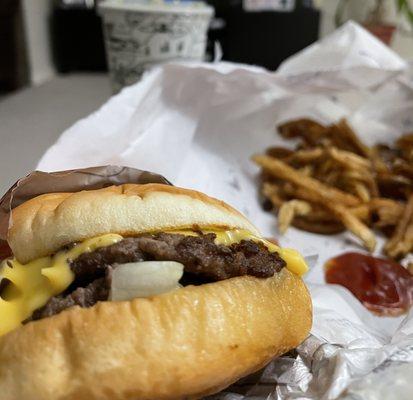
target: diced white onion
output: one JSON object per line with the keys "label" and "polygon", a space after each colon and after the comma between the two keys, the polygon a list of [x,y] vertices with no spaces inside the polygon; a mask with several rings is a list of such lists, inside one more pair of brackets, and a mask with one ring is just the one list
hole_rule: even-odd
{"label": "diced white onion", "polygon": [[110,300],[115,301],[123,301],[130,300],[134,298],[138,298],[149,297],[168,292],[180,287],[179,282],[183,274],[184,266],[178,262],[166,261],[146,261],[144,262],[127,263],[119,266],[113,271],[111,289]]}

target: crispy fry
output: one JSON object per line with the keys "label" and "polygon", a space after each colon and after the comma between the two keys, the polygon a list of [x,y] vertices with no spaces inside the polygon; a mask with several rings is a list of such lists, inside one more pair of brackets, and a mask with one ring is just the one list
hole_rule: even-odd
{"label": "crispy fry", "polygon": [[412,190],[412,182],[410,179],[400,175],[388,174],[383,175],[379,174],[377,178],[377,182],[380,192],[384,196],[399,199],[404,199]]}
{"label": "crispy fry", "polygon": [[397,140],[396,145],[398,149],[400,149],[403,155],[405,160],[412,161],[413,161],[413,133],[410,133],[403,136]]}
{"label": "crispy fry", "polygon": [[266,150],[266,154],[270,156],[275,158],[284,159],[294,154],[294,151],[289,149],[277,146],[278,147],[271,147]]}
{"label": "crispy fry", "polygon": [[[296,215],[292,222],[293,225],[300,229],[306,230],[311,232],[323,234],[332,234],[342,232],[345,226],[330,212],[324,208],[316,207],[312,206],[311,212],[304,215],[298,216]],[[306,203],[311,205],[311,201],[315,198],[310,194],[311,192],[297,188],[290,184],[284,184],[284,186],[279,186],[268,183],[264,183],[263,188],[263,193],[272,203],[277,209],[280,209],[286,200],[285,200],[279,195],[283,193],[288,197],[292,194],[298,194],[298,198],[302,197],[308,200]],[[359,206],[349,209],[356,215],[363,218],[370,213],[367,206]]]}
{"label": "crispy fry", "polygon": [[328,171],[328,173],[324,175],[322,181],[327,184],[331,186],[337,187],[339,186],[338,184],[342,178],[342,171],[339,169],[333,169],[330,171]]}
{"label": "crispy fry", "polygon": [[371,149],[370,154],[370,158],[373,168],[373,170],[380,174],[387,173],[389,173],[389,169],[386,163],[381,157],[380,153],[380,149],[378,145],[376,145]]}
{"label": "crispy fry", "polygon": [[398,159],[394,161],[392,170],[393,174],[400,175],[411,180],[410,185],[412,185],[413,175],[413,156],[411,160],[412,161],[409,161]]}
{"label": "crispy fry", "polygon": [[344,150],[348,150],[365,157],[368,158],[370,157],[370,150],[367,146],[362,143],[345,119],[341,119],[338,123],[331,126],[332,130],[332,136],[336,138],[337,142],[341,144],[340,148]]}
{"label": "crispy fry", "polygon": [[413,224],[411,223],[407,226],[401,241],[391,246],[385,248],[388,255],[393,258],[398,259],[402,258],[405,255],[409,253],[413,250]]}
{"label": "crispy fry", "polygon": [[309,222],[318,223],[325,223],[340,222],[330,211],[320,207],[319,205],[313,205],[312,203],[312,210],[310,213],[300,216],[304,219]]}
{"label": "crispy fry", "polygon": [[306,144],[310,145],[314,145],[318,142],[320,138],[327,134],[328,129],[324,126],[312,120],[308,119],[301,119],[293,121],[287,122],[277,127],[281,136],[285,138],[299,138],[303,139]]}
{"label": "crispy fry", "polygon": [[329,173],[329,171],[333,170],[334,166],[334,161],[330,159],[325,159],[321,164],[320,162],[319,167],[317,171],[317,176],[322,177]]}
{"label": "crispy fry", "polygon": [[355,196],[343,192],[339,190],[325,185],[317,180],[300,173],[283,162],[264,155],[255,155],[252,159],[275,177],[289,181],[306,190],[313,191],[314,196],[320,200],[327,202],[331,201],[341,203],[345,205],[352,206],[358,205],[361,202]]}
{"label": "crispy fry", "polygon": [[313,174],[314,170],[313,166],[311,165],[305,165],[305,166],[299,169],[298,170],[303,174],[307,176],[311,176]]}
{"label": "crispy fry", "polygon": [[302,188],[290,183],[291,182],[286,182],[281,186],[284,194],[289,198],[295,198],[303,200],[314,203],[318,203],[318,196],[314,194],[314,192],[306,190],[307,189]]}
{"label": "crispy fry", "polygon": [[386,244],[384,248],[386,254],[393,258],[398,258],[404,255],[413,250],[413,195],[411,195],[402,215],[397,225],[393,235],[390,239]]}
{"label": "crispy fry", "polygon": [[396,141],[396,144],[397,148],[401,149],[406,148],[413,148],[413,132],[411,133],[409,133],[402,136]]}
{"label": "crispy fry", "polygon": [[345,167],[349,169],[367,169],[371,168],[371,161],[358,155],[348,151],[338,149],[334,147],[331,147],[326,150],[328,155],[338,163]]}
{"label": "crispy fry", "polygon": [[342,174],[341,178],[346,181],[348,182],[352,182],[356,181],[364,183],[367,187],[373,196],[378,196],[378,190],[377,185],[373,176],[370,172],[366,171],[358,170],[347,170]]}
{"label": "crispy fry", "polygon": [[353,215],[357,218],[363,221],[369,222],[371,213],[370,209],[368,205],[369,204],[361,204],[361,205],[354,207],[352,207],[348,209],[351,213]]}
{"label": "crispy fry", "polygon": [[309,203],[301,200],[293,200],[286,202],[280,207],[278,215],[278,228],[281,234],[285,233],[285,232],[291,224],[295,216],[301,216],[306,215],[311,212],[312,207]]}
{"label": "crispy fry", "polygon": [[371,199],[369,191],[366,186],[362,183],[355,181],[351,183],[355,194],[364,202],[367,202]]}
{"label": "crispy fry", "polygon": [[357,236],[369,250],[375,249],[376,241],[371,228],[378,229],[390,238],[384,251],[390,256],[398,258],[413,250],[413,217],[409,212],[413,190],[413,133],[401,137],[394,146],[380,144],[370,148],[361,141],[348,123],[344,119],[328,127],[306,118],[283,123],[278,129],[282,137],[299,139],[295,150],[278,147],[269,148],[266,156],[254,156],[253,160],[262,167],[261,177],[263,181],[262,193],[278,212],[278,224],[282,233],[291,225],[308,231],[325,234],[337,233],[347,229]]}
{"label": "crispy fry", "polygon": [[372,210],[376,210],[379,208],[383,207],[396,208],[401,212],[403,212],[404,208],[404,206],[400,201],[396,201],[392,199],[387,198],[383,198],[377,197],[379,198],[374,198],[369,202],[369,206]]}
{"label": "crispy fry", "polygon": [[309,149],[305,149],[299,150],[292,154],[287,157],[285,161],[289,163],[298,164],[311,162],[320,159],[324,154],[324,152],[322,148],[316,147],[318,148]]}
{"label": "crispy fry", "polygon": [[[324,208],[319,208],[313,206],[321,203],[318,195],[311,191],[286,183],[286,184],[280,186],[281,192],[289,198],[295,198],[303,200],[308,202],[312,204],[313,208],[311,214],[307,215],[305,219],[316,222],[329,221],[337,221],[333,214]],[[368,221],[370,217],[370,210],[368,204],[362,204],[355,206],[348,209],[353,215],[362,220]]]}
{"label": "crispy fry", "polygon": [[294,219],[293,224],[296,228],[315,233],[328,235],[335,234],[343,232],[345,228],[343,224],[339,221],[332,220],[330,221],[309,221],[304,217],[298,217]]}
{"label": "crispy fry", "polygon": [[346,180],[354,181],[354,180],[362,182],[367,183],[372,179],[373,179],[370,172],[357,169],[347,169],[343,172],[342,177],[344,179],[348,179]]}
{"label": "crispy fry", "polygon": [[343,222],[344,226],[356,236],[361,239],[366,248],[370,251],[374,251],[376,244],[376,239],[374,233],[364,224],[357,218],[347,209],[341,205],[337,204],[330,203],[325,205]]}
{"label": "crispy fry", "polygon": [[369,207],[372,213],[376,215],[377,219],[374,223],[374,227],[381,228],[389,226],[395,226],[399,221],[402,217],[404,210],[405,206],[400,202],[391,199],[383,198],[373,198],[369,203]]}
{"label": "crispy fry", "polygon": [[273,205],[277,208],[281,207],[284,202],[284,200],[280,197],[279,193],[279,189],[275,184],[265,183],[264,182],[262,191],[264,196],[270,200]]}

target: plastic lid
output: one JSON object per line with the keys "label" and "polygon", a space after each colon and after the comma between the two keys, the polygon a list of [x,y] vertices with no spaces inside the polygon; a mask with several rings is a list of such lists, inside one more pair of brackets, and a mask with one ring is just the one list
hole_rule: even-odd
{"label": "plastic lid", "polygon": [[214,12],[213,8],[203,2],[199,1],[181,0],[182,1],[164,0],[106,0],[99,3],[99,7],[102,12],[109,10],[123,10],[159,13],[173,13],[196,14],[203,14],[210,15]]}

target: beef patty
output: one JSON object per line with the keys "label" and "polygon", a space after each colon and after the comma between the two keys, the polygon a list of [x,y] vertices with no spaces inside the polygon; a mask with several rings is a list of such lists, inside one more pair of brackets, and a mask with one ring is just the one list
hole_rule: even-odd
{"label": "beef patty", "polygon": [[111,283],[111,271],[120,264],[132,262],[157,260],[162,261],[175,261],[184,264],[184,276],[180,283],[185,284],[198,284],[217,281],[239,276],[249,275],[261,278],[271,277],[285,266],[285,261],[281,259],[277,253],[271,252],[262,244],[247,239],[227,246],[215,244],[216,234],[202,234],[198,236],[187,236],[179,234],[159,233],[124,239],[119,242],[110,246],[100,248],[92,252],[83,254],[70,263],[71,268],[75,275],[75,280],[65,292],[50,299],[48,303],[33,314],[32,319],[40,319],[54,315],[69,307],[76,305],[83,307],[89,307],[100,301],[108,300]]}

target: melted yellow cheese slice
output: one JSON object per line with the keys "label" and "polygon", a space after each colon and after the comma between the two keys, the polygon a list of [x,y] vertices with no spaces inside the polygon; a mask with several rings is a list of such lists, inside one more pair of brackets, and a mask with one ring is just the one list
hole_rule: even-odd
{"label": "melted yellow cheese slice", "polygon": [[0,299],[0,336],[20,326],[22,322],[31,316],[35,310],[45,305],[51,297],[58,295],[66,289],[74,280],[74,276],[69,265],[70,260],[75,260],[81,253],[91,252],[100,247],[108,246],[122,240],[122,236],[115,234],[109,234],[90,239],[76,245],[70,249],[56,253],[54,256],[41,258],[25,264],[21,264],[15,259],[9,260],[5,260],[0,268],[1,277],[11,281],[2,292]]}
{"label": "melted yellow cheese slice", "polygon": [[[59,294],[68,288],[74,279],[69,263],[84,253],[91,252],[98,248],[108,246],[120,241],[124,238],[117,234],[106,234],[80,243],[67,250],[61,251],[52,256],[40,258],[26,264],[19,263],[16,259],[6,260],[0,265],[0,279],[6,279],[10,282],[2,292],[0,299],[0,336],[18,327],[28,318],[32,315],[35,310],[44,306],[50,298]],[[272,252],[277,252],[286,263],[287,268],[292,272],[300,276],[307,272],[308,268],[303,258],[297,251],[290,249],[284,249],[262,238],[253,235],[245,230],[235,230],[221,231],[205,230],[204,233],[216,233],[215,243],[228,246],[243,240],[251,240],[262,243]],[[198,236],[196,232],[189,230],[177,230],[169,232],[187,235]]]}

